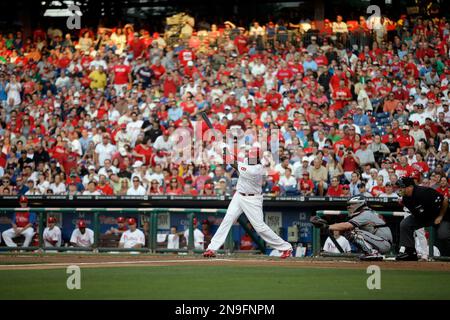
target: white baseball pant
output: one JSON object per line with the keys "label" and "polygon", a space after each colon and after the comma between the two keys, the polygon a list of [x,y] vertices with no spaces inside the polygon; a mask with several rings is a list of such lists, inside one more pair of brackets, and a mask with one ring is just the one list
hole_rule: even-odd
{"label": "white baseball pant", "polygon": [[288,250],[292,250],[292,245],[282,239],[271,229],[266,225],[263,219],[263,211],[262,207],[263,199],[263,195],[248,196],[244,196],[237,192],[236,191],[229,205],[225,216],[217,231],[214,235],[208,247],[209,250],[217,251],[223,244],[233,224],[243,212],[245,214],[255,230],[261,237],[264,241],[275,249],[282,251]]}
{"label": "white baseball pant", "polygon": [[[15,233],[13,228],[11,228],[3,232],[2,236],[5,243],[8,247],[17,247],[16,243],[11,240],[19,236]],[[33,229],[33,228],[30,227],[20,233],[22,235],[26,238],[23,244],[23,247],[28,247],[31,242],[32,238],[35,233]]]}

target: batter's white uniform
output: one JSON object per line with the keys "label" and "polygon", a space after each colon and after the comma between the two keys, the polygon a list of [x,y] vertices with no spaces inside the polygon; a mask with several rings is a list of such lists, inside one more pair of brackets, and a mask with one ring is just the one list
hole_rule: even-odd
{"label": "batter's white uniform", "polygon": [[[60,247],[61,245],[61,231],[59,227],[55,226],[51,229],[50,230],[48,226],[44,229],[43,236],[45,247]],[[58,242],[54,245],[50,242],[49,241],[56,241]]]}
{"label": "batter's white uniform", "polygon": [[145,244],[145,236],[144,234],[141,230],[137,229],[134,231],[128,230],[123,233],[122,234],[120,241],[124,248],[132,248],[137,244],[141,244],[143,247]]}
{"label": "batter's white uniform", "polygon": [[282,239],[271,229],[265,223],[263,217],[263,198],[262,194],[263,174],[263,167],[261,164],[253,165],[249,165],[243,162],[238,162],[239,177],[237,185],[237,189],[229,205],[225,216],[207,249],[215,251],[221,247],[225,240],[233,224],[243,212],[245,214],[255,230],[267,244],[279,251],[292,250],[292,245]]}
{"label": "batter's white uniform", "polygon": [[[204,249],[204,235],[199,229],[195,228],[194,231],[194,245],[195,249],[202,250]],[[186,245],[190,244],[189,243],[189,229],[184,232],[184,236],[186,240]]]}
{"label": "batter's white uniform", "polygon": [[88,228],[85,228],[85,232],[83,235],[77,227],[72,233],[70,240],[71,243],[75,243],[78,247],[91,247],[94,243],[94,231]]}

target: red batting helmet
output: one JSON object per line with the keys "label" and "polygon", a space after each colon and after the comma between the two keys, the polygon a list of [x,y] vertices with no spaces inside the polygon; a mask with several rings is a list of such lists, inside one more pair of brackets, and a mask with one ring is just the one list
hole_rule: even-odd
{"label": "red batting helmet", "polygon": [[47,222],[50,223],[56,223],[56,218],[52,216],[50,217],[48,217]]}
{"label": "red batting helmet", "polygon": [[118,217],[117,219],[117,223],[125,223],[125,218],[123,217]]}
{"label": "red batting helmet", "polygon": [[20,203],[28,203],[28,198],[26,196],[22,195],[19,200]]}
{"label": "red batting helmet", "polygon": [[85,228],[86,226],[86,222],[83,220],[79,220],[77,224],[78,228]]}
{"label": "red batting helmet", "polygon": [[136,219],[134,218],[128,218],[127,220],[127,224],[130,225],[135,225],[136,223]]}

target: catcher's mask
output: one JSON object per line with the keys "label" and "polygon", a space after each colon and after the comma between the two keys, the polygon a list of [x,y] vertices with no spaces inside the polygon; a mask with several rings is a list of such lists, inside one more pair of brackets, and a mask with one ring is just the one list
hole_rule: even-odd
{"label": "catcher's mask", "polygon": [[364,207],[367,207],[367,202],[365,197],[361,196],[356,196],[354,197],[353,197],[347,201],[347,210],[349,214],[350,217],[352,217],[360,213]]}

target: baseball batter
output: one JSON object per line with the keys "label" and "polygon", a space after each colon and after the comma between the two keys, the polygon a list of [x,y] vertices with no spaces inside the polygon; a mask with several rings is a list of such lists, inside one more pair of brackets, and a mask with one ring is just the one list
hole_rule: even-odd
{"label": "baseball batter", "polygon": [[61,245],[61,232],[60,228],[56,225],[56,218],[54,217],[48,217],[47,222],[47,227],[44,229],[43,236],[45,247],[60,247]]}
{"label": "baseball batter", "polygon": [[[19,211],[15,213],[12,224],[12,228],[9,229],[3,232],[2,236],[5,243],[8,247],[17,247],[17,244],[11,239],[13,239],[22,235],[26,238],[23,243],[23,247],[28,247],[30,244],[35,233],[33,227],[33,226],[36,221],[36,214],[27,210],[24,211]],[[28,208],[28,198],[22,195],[19,200],[21,208]]]}
{"label": "baseball batter", "polygon": [[275,249],[281,251],[281,258],[286,258],[292,255],[292,245],[282,239],[271,229],[266,225],[263,219],[263,204],[262,187],[264,170],[258,155],[258,149],[252,153],[246,150],[246,157],[240,162],[236,162],[232,165],[239,173],[236,191],[229,205],[225,216],[222,222],[204,254],[204,257],[215,257],[217,251],[223,244],[233,224],[243,212],[246,215],[254,229],[261,237],[267,243]]}

